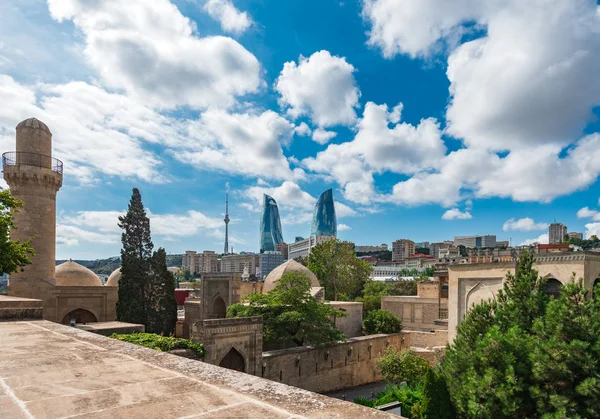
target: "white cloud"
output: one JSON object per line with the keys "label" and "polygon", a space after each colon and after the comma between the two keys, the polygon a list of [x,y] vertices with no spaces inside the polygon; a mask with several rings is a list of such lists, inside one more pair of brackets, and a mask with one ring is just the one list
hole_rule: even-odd
{"label": "white cloud", "polygon": [[536,223],[532,218],[527,217],[519,219],[512,218],[506,221],[503,225],[503,231],[525,231],[542,230],[547,229],[549,225],[546,223]]}
{"label": "white cloud", "polygon": [[586,229],[585,236],[586,239],[590,239],[592,235],[596,235],[596,236],[600,237],[600,222],[596,222],[592,223],[587,223],[585,226]]}
{"label": "white cloud", "polygon": [[338,224],[337,229],[339,231],[348,231],[353,229],[349,226],[345,224]]}
{"label": "white cloud", "polygon": [[197,37],[195,24],[181,14],[177,7],[167,0],[130,0],[125,2],[118,0],[108,0],[92,2],[83,0],[47,0],[52,17],[59,22],[71,20],[76,27],[82,31],[85,44],[84,56],[106,84],[112,88],[122,89],[148,103],[163,108],[172,108],[184,105],[201,108],[212,106],[231,106],[235,101],[235,97],[255,92],[263,83],[260,76],[260,65],[256,57],[231,38],[221,36]]}
{"label": "white cloud", "polygon": [[235,7],[231,1],[227,0],[207,0],[204,6],[204,10],[214,19],[220,22],[221,27],[224,31],[238,35],[247,30],[251,26],[252,21],[247,12],[241,12]]}
{"label": "white cloud", "polygon": [[365,106],[363,117],[358,122],[356,135],[352,141],[329,145],[327,149],[312,157],[303,160],[303,165],[311,171],[330,175],[344,187],[344,197],[352,201],[367,204],[375,193],[373,185],[373,174],[387,171],[404,174],[410,174],[438,166],[439,162],[444,156],[446,148],[442,140],[438,122],[432,118],[421,120],[417,126],[400,121],[402,108],[401,103],[389,111],[387,105],[378,105],[370,101]]}
{"label": "white cloud", "polygon": [[577,218],[591,218],[595,221],[600,221],[600,212],[596,210],[590,210],[587,206],[582,208],[577,212]]}
{"label": "white cloud", "polygon": [[311,135],[312,131],[308,125],[304,122],[301,122],[299,125],[294,128],[294,131],[297,135],[302,136],[307,136]]}
{"label": "white cloud", "polygon": [[318,128],[312,132],[312,140],[322,145],[326,144],[327,143],[333,138],[337,135],[337,132],[332,131],[328,131],[321,128]]}
{"label": "white cloud", "polygon": [[332,56],[326,49],[313,54],[308,58],[300,56],[298,65],[294,62],[286,62],[273,88],[281,95],[279,102],[282,107],[288,107],[287,113],[294,118],[307,115],[317,125],[322,128],[337,125],[352,125],[356,119],[355,109],[358,105],[360,94],[353,75],[355,68],[343,58]]}
{"label": "white cloud", "polygon": [[539,237],[531,239],[528,239],[519,244],[521,246],[526,246],[534,244],[548,244],[549,242],[549,235],[548,233],[544,233],[539,236]]}
{"label": "white cloud", "polygon": [[443,214],[441,218],[444,220],[469,219],[473,218],[469,211],[462,212],[457,208],[453,208],[448,210]]}
{"label": "white cloud", "polygon": [[174,152],[173,156],[179,160],[203,170],[217,170],[247,176],[253,176],[274,179],[300,179],[304,177],[304,172],[298,168],[292,170],[287,159],[284,155],[281,145],[287,145],[291,141],[294,130],[294,125],[271,110],[260,113],[235,113],[231,114],[225,111],[216,109],[211,109],[204,112],[197,121],[190,121],[187,128],[187,134],[192,142],[188,149]]}

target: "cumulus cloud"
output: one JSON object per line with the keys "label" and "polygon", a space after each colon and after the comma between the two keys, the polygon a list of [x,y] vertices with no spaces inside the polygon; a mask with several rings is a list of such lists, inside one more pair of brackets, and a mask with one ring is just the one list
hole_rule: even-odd
{"label": "cumulus cloud", "polygon": [[443,214],[441,218],[444,220],[468,219],[472,219],[472,215],[467,211],[463,212],[461,211],[457,208],[453,208],[448,210]]}
{"label": "cumulus cloud", "polygon": [[549,225],[546,223],[536,223],[532,218],[527,217],[519,219],[512,218],[506,221],[503,226],[503,231],[527,231],[542,230],[547,229]]}
{"label": "cumulus cloud", "polygon": [[373,174],[387,171],[404,174],[410,174],[436,167],[444,156],[446,148],[441,138],[439,123],[433,118],[423,119],[417,126],[400,121],[402,108],[401,103],[390,111],[386,105],[378,105],[369,101],[365,106],[363,117],[357,122],[357,133],[352,141],[329,145],[327,149],[317,154],[317,156],[304,159],[301,163],[311,171],[330,175],[343,186],[345,198],[355,202],[368,204],[374,194]]}
{"label": "cumulus cloud", "polygon": [[224,31],[238,35],[247,30],[253,22],[247,12],[241,12],[235,7],[231,1],[227,0],[207,0],[204,6],[204,10],[214,19],[220,22],[221,27]]}
{"label": "cumulus cloud", "polygon": [[586,239],[590,239],[593,235],[600,237],[600,222],[596,222],[592,223],[587,223],[585,226],[586,229],[585,236]]}
{"label": "cumulus cloud", "polygon": [[229,113],[223,110],[211,109],[204,112],[197,121],[190,121],[185,132],[192,141],[187,149],[174,152],[173,156],[179,160],[203,170],[217,170],[247,176],[253,176],[271,179],[300,179],[304,177],[304,173],[300,168],[292,169],[282,150],[282,145],[287,145],[291,141],[294,130],[294,125],[274,112],[270,111],[251,113]]}
{"label": "cumulus cloud", "polygon": [[577,212],[577,218],[591,218],[595,221],[600,221],[600,212],[596,210],[590,210],[587,206],[582,208]]}
{"label": "cumulus cloud", "polygon": [[294,128],[294,131],[297,135],[302,136],[308,136],[312,134],[312,130],[310,128],[305,122],[301,122],[299,125]]}
{"label": "cumulus cloud", "polygon": [[549,242],[549,235],[548,233],[544,233],[539,236],[539,237],[531,239],[528,239],[524,241],[519,244],[521,246],[526,246],[534,244],[548,244]]}
{"label": "cumulus cloud", "polygon": [[348,231],[353,229],[349,226],[345,224],[338,224],[337,229],[339,231]]}
{"label": "cumulus cloud", "polygon": [[312,132],[312,140],[322,145],[326,144],[327,143],[333,138],[337,135],[337,133],[333,131],[328,131],[321,128],[318,128]]}
{"label": "cumulus cloud", "polygon": [[356,114],[355,109],[358,105],[360,93],[353,75],[355,68],[342,57],[332,56],[326,49],[313,54],[307,58],[300,55],[299,62],[286,62],[274,86],[275,90],[281,95],[279,102],[282,107],[287,108],[287,113],[292,117],[308,116],[315,124],[322,128],[337,125],[352,125],[356,120]]}
{"label": "cumulus cloud", "polygon": [[256,57],[233,39],[221,36],[198,37],[194,23],[180,13],[176,6],[167,0],[132,0],[128,1],[112,0],[93,2],[82,0],[48,0],[49,9],[53,18],[59,22],[70,20],[82,32],[85,45],[84,54],[87,60],[109,87],[124,90],[146,102],[162,108],[172,108],[185,105],[200,108],[212,106],[229,106],[235,103],[235,97],[254,92],[263,84],[260,75],[260,65]]}

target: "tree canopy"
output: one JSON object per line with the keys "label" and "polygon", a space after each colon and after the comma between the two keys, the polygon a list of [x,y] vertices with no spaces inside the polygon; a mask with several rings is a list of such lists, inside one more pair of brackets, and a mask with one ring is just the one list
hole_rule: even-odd
{"label": "tree canopy", "polygon": [[600,315],[599,298],[589,298],[581,280],[564,285],[559,298],[549,297],[545,292],[546,281],[537,275],[531,254],[526,253],[521,256],[516,273],[507,275],[503,288],[495,300],[484,302],[472,308],[459,326],[454,342],[448,348],[440,366],[459,417],[495,418],[512,417],[540,418],[545,417],[600,417]]}
{"label": "tree canopy", "polygon": [[361,292],[362,296],[355,298],[355,302],[363,302],[363,312],[365,315],[372,310],[376,310],[381,308],[381,296],[404,295],[417,295],[417,280],[406,280],[395,281],[390,283],[386,282],[369,280],[364,285],[364,287]]}
{"label": "tree canopy", "polygon": [[427,373],[431,368],[427,360],[420,356],[413,349],[399,350],[393,347],[389,347],[377,361],[377,367],[384,379],[389,383],[399,383],[404,381],[410,386],[415,386],[421,383]]}
{"label": "tree canopy", "polygon": [[265,345],[292,342],[298,346],[307,345],[322,346],[344,340],[347,338],[335,328],[333,317],[345,317],[345,313],[330,306],[317,301],[310,293],[311,285],[310,279],[304,274],[299,272],[290,272],[283,275],[274,289],[264,294],[253,293],[244,298],[242,303],[233,304],[228,308],[227,317],[239,317],[262,316],[263,320],[263,341]]}
{"label": "tree canopy", "polygon": [[372,270],[372,266],[366,261],[361,260],[355,255],[353,243],[345,242],[333,239],[318,244],[311,251],[308,258],[308,267],[317,277],[320,283],[325,289],[325,298],[329,300],[352,301],[360,295],[365,283],[369,280]]}
{"label": "tree canopy", "polygon": [[389,311],[380,309],[368,312],[365,316],[363,323],[364,330],[367,335],[374,334],[386,334],[399,333],[402,328],[402,323],[399,318]]}
{"label": "tree canopy", "polygon": [[31,245],[31,239],[25,242],[10,239],[10,231],[16,228],[13,219],[13,213],[19,210],[24,204],[12,195],[9,190],[0,189],[0,275],[4,273],[11,274],[23,269],[23,267],[31,263],[30,256],[35,256],[35,252]]}

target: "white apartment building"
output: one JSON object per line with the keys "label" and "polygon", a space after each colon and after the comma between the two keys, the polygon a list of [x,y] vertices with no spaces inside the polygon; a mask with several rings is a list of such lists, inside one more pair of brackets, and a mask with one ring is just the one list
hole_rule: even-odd
{"label": "white apartment building", "polygon": [[189,271],[192,275],[197,274],[218,272],[218,261],[217,254],[213,251],[208,251],[206,250],[201,253],[194,251],[186,251],[184,255],[183,254],[182,264],[185,270]]}
{"label": "white apartment building", "polygon": [[247,268],[247,272],[251,275],[260,276],[260,256],[257,254],[247,253],[245,254],[232,254],[222,255],[220,263],[222,273],[243,273],[245,268]]}
{"label": "white apartment building", "polygon": [[392,261],[402,261],[406,259],[406,258],[415,254],[415,242],[407,239],[400,239],[392,242]]}
{"label": "white apartment building", "polygon": [[288,244],[288,260],[295,259],[299,257],[307,258],[310,253],[310,250],[318,244],[330,240],[337,238],[333,236],[329,236],[317,235],[305,239],[297,240],[296,242]]}

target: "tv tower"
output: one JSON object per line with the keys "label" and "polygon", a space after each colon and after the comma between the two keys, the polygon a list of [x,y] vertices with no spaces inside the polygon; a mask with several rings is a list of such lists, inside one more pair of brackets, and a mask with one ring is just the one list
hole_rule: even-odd
{"label": "tv tower", "polygon": [[228,254],[229,252],[228,239],[228,224],[230,220],[228,213],[228,194],[226,191],[226,211],[224,220],[225,224],[225,237],[224,250],[224,254]]}

